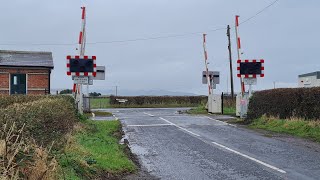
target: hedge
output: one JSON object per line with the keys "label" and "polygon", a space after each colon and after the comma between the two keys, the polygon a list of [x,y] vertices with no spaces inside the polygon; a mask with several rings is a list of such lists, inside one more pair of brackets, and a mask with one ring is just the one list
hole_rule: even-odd
{"label": "hedge", "polygon": [[34,139],[39,146],[43,145],[45,146],[50,144],[54,141],[59,144],[62,137],[71,130],[74,124],[77,120],[77,115],[75,110],[74,105],[71,101],[70,97],[64,96],[29,96],[9,96],[1,98],[8,101],[6,108],[0,108],[0,123],[1,127],[5,124],[10,124],[8,125],[15,123],[20,129],[25,123],[24,132],[24,136],[28,137],[28,139]]}
{"label": "hedge", "polygon": [[247,120],[250,121],[259,118],[263,115],[265,115],[268,117],[276,117],[282,119],[296,118],[308,120],[320,120],[320,87],[314,88],[293,88],[277,89],[260,91],[254,93],[250,100],[248,109]]}
{"label": "hedge", "polygon": [[13,95],[9,96],[5,95],[0,95],[0,108],[6,108],[6,107],[15,103],[23,103],[35,101],[42,99],[47,99],[45,98],[52,99],[63,99],[71,103],[75,102],[74,101],[73,97],[68,95],[60,95],[56,96],[50,95],[42,96],[44,95]]}
{"label": "hedge", "polygon": [[139,105],[137,106],[146,105],[184,105],[189,106],[191,105],[196,106],[207,102],[207,96],[120,96],[114,97],[116,96],[110,96],[110,104],[113,105],[117,105],[120,103],[115,99],[125,99],[129,100],[124,104],[130,106]]}

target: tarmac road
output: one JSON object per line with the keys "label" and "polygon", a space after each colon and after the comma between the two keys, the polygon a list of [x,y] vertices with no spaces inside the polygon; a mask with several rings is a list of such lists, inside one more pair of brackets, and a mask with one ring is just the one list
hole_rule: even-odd
{"label": "tarmac road", "polygon": [[272,137],[268,137],[261,133],[225,123],[215,119],[223,117],[201,115],[197,116],[176,113],[182,108],[152,109],[144,108],[146,109],[107,109],[120,119],[123,125],[124,131],[129,142],[132,152],[137,155],[139,160],[144,168],[152,175],[161,179],[182,179],[186,180],[207,179],[297,179],[320,179],[320,144],[309,142],[296,138]]}

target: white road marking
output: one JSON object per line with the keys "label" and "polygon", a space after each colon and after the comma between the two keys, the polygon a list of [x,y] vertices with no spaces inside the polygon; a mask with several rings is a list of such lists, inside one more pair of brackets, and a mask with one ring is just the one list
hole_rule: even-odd
{"label": "white road marking", "polygon": [[234,127],[238,127],[236,125],[230,124],[216,119],[214,119],[210,117],[205,116],[207,117],[207,118],[221,123],[225,125],[228,125]]}
{"label": "white road marking", "polygon": [[174,126],[171,124],[148,124],[146,125],[126,125],[129,127],[149,127],[164,126]]}
{"label": "white road marking", "polygon": [[119,120],[119,118],[114,115],[112,116],[116,119],[114,120]]}
{"label": "white road marking", "polygon": [[281,169],[266,163],[261,161],[249,156],[235,150],[229,148],[225,146],[215,142],[211,142],[214,144],[222,148],[232,152],[246,158],[256,162],[267,167],[277,171],[281,173],[285,173],[287,172]]}
{"label": "white road marking", "polygon": [[176,127],[189,133],[195,135],[193,136],[197,136],[199,137],[201,136],[197,134],[190,131],[175,124],[161,117],[160,118],[160,119],[165,121],[170,124]]}
{"label": "white road marking", "polygon": [[154,115],[144,112],[142,113],[148,115],[150,115],[148,116],[154,117]]}

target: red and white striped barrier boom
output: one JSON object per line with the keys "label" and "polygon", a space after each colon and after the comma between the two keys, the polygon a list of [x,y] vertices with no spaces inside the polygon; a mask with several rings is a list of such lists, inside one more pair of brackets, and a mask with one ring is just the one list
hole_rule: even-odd
{"label": "red and white striped barrier boom", "polygon": [[[82,20],[81,29],[79,36],[79,42],[78,40],[79,46],[79,54],[80,56],[84,56],[85,52],[85,44],[86,38],[85,34],[86,34],[85,28],[86,22],[86,9],[84,5],[82,8],[81,6],[82,11],[81,20]],[[74,84],[73,89],[74,93],[79,93],[79,88],[81,87],[76,87],[81,85]]]}
{"label": "red and white striped barrier boom", "polygon": [[[237,48],[238,60],[241,60],[241,40],[239,36],[239,16],[237,15],[236,14],[235,25],[236,23],[235,28],[237,43]],[[244,82],[242,77],[240,77],[240,82],[242,95],[244,95],[245,89],[245,87]]]}
{"label": "red and white striped barrier boom", "polygon": [[208,55],[206,49],[206,34],[203,34],[203,43],[204,55],[205,63],[206,73],[208,87],[209,93],[210,96],[212,93],[212,88],[210,79],[209,75],[208,64]]}
{"label": "red and white striped barrier boom", "polygon": [[85,28],[86,24],[86,9],[83,5],[83,7],[81,7],[82,11],[81,20],[82,18],[82,23],[81,30],[79,36],[79,52],[80,56],[84,56],[85,52],[85,48],[86,34]]}

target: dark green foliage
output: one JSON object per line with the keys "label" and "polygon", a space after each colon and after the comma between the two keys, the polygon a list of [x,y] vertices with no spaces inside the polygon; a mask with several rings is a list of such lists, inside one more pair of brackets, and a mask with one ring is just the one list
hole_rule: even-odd
{"label": "dark green foliage", "polygon": [[113,105],[117,105],[120,103],[115,99],[127,99],[128,101],[122,105],[127,106],[132,106],[136,105],[140,106],[145,105],[178,105],[193,106],[197,106],[201,104],[205,104],[207,101],[207,96],[120,96],[114,97],[116,96],[110,96],[110,104]]}
{"label": "dark green foliage", "polygon": [[259,118],[263,115],[265,115],[268,117],[276,117],[281,119],[296,118],[304,119],[309,120],[320,120],[320,88],[295,88],[287,89],[278,89],[261,91],[254,93],[250,100],[248,112],[248,116],[247,120],[250,121]]}
{"label": "dark green foliage", "polygon": [[96,97],[101,96],[101,93],[94,92],[90,92],[89,95],[91,97]]}
{"label": "dark green foliage", "polygon": [[66,95],[60,95],[56,96],[52,95],[26,95],[20,95],[2,96],[0,94],[0,108],[5,108],[15,103],[23,103],[36,101],[42,99],[63,99],[69,103],[74,103],[74,100],[72,96]]}
{"label": "dark green foliage", "polygon": [[60,94],[72,94],[72,89],[64,89],[66,90],[62,90],[61,89]]}
{"label": "dark green foliage", "polygon": [[71,130],[73,126],[77,119],[76,113],[73,102],[72,97],[66,96],[8,96],[6,97],[2,97],[2,100],[6,100],[5,107],[0,108],[0,124],[1,126],[6,123],[11,124],[15,122],[20,129],[25,123],[24,135],[30,139],[34,139],[38,145],[42,145],[46,146],[50,144],[54,141],[56,145],[59,141],[65,134]]}

